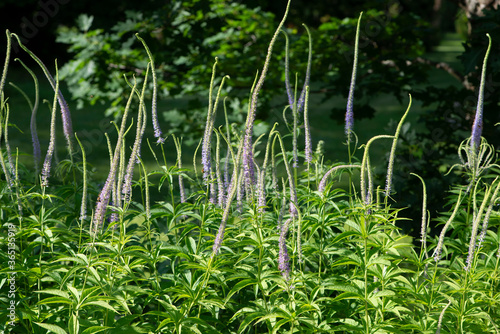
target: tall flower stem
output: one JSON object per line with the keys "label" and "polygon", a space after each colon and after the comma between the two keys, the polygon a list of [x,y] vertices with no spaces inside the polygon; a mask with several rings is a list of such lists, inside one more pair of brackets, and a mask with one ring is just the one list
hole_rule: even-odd
{"label": "tall flower stem", "polygon": [[411,107],[412,101],[411,93],[409,96],[409,104],[406,111],[400,120],[397,127],[394,137],[389,157],[386,179],[385,196],[385,207],[387,207],[387,200],[390,195],[391,191],[392,183],[393,169],[394,165],[395,153],[398,141],[402,126],[408,114]]}
{"label": "tall flower stem", "polygon": [[154,133],[155,138],[157,138],[157,143],[164,143],[165,139],[162,137],[163,135],[159,124],[157,112],[157,80],[155,68],[154,58],[149,48],[144,40],[140,37],[138,33],[135,33],[136,36],[143,45],[149,58],[151,66],[152,71],[153,83],[152,108],[152,118]]}
{"label": "tall flower stem", "polygon": [[95,237],[102,226],[107,206],[109,202],[111,190],[115,179],[121,148],[123,142],[127,119],[133,97],[135,93],[137,82],[134,82],[134,85],[129,96],[122,118],[120,128],[118,134],[118,138],[110,168],[106,182],[101,191],[97,202],[92,223],[92,227],[91,234]]}
{"label": "tall flower stem", "polygon": [[395,136],[385,135],[380,135],[372,137],[365,146],[363,158],[361,166],[361,175],[360,180],[361,196],[363,201],[366,205],[371,204],[370,199],[373,194],[369,193],[367,189],[367,177],[368,179],[368,189],[371,189],[371,185],[370,182],[371,178],[370,174],[371,172],[369,166],[369,149],[371,145],[375,140],[382,139],[393,139]]}
{"label": "tall flower stem", "polygon": [[239,146],[238,152],[236,156],[235,155],[231,148],[231,154],[235,163],[234,166],[230,187],[226,201],[220,225],[214,241],[211,258],[217,255],[221,247],[224,235],[225,229],[229,215],[231,204],[236,194],[239,187],[238,186],[239,173],[238,172],[239,167],[238,162],[240,160],[243,149],[243,140]]}
{"label": "tall flower stem", "polygon": [[51,165],[54,152],[55,148],[56,132],[56,117],[57,103],[57,99],[59,88],[59,78],[58,74],[57,61],[56,62],[56,84],[54,89],[55,93],[53,102],[52,111],[50,130],[50,138],[49,145],[43,165],[42,172],[42,179],[41,183],[42,187],[48,187],[48,179],[50,175]]}
{"label": "tall flower stem", "polygon": [[71,117],[68,105],[65,100],[59,88],[59,86],[50,73],[47,68],[41,60],[31,51],[24,45],[22,43],[18,35],[12,33],[11,36],[13,36],[17,39],[18,43],[22,49],[30,55],[37,63],[41,68],[55,92],[60,106],[61,111],[61,115],[63,126],[63,130],[67,143],[68,150],[72,159],[72,146],[72,141],[71,141],[73,134]]}
{"label": "tall flower stem", "polygon": [[0,95],[3,94],[3,90],[5,83],[7,75],[9,65],[10,61],[11,47],[11,34],[8,29],[7,31],[6,29],[7,44],[5,60],[2,75],[0,81]]}
{"label": "tall flower stem", "polygon": [[133,175],[134,167],[137,163],[139,161],[141,148],[142,138],[145,130],[146,120],[147,115],[145,107],[144,100],[145,91],[147,83],[148,75],[150,66],[148,64],[144,78],[144,81],[141,93],[140,93],[134,88],[135,92],[139,99],[139,104],[137,120],[136,131],[136,135],[130,156],[126,167],[125,174],[123,181],[123,186],[120,182],[120,193],[124,195],[124,199],[126,203],[130,200],[132,183],[132,179]]}
{"label": "tall flower stem", "polygon": [[426,186],[425,182],[422,177],[414,173],[409,173],[412,175],[417,177],[421,181],[423,189],[423,198],[422,209],[421,232],[421,238],[420,240],[421,242],[420,261],[424,260],[422,255],[424,255],[426,259],[428,257],[427,252],[426,242],[428,230],[427,207],[427,195]]}
{"label": "tall flower stem", "polygon": [[21,60],[16,58],[15,61],[19,61],[19,62],[28,72],[32,77],[34,82],[35,88],[35,101],[32,107],[32,112],[30,122],[30,128],[32,139],[34,163],[36,172],[38,175],[40,171],[41,153],[40,144],[37,131],[36,120],[37,112],[39,104],[39,89],[38,80],[36,76],[33,71],[26,66]]}

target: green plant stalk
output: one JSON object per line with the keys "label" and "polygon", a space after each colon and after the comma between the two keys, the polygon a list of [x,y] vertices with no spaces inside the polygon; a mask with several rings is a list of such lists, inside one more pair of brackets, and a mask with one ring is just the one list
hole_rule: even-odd
{"label": "green plant stalk", "polygon": [[[10,146],[8,134],[8,129],[10,114],[10,109],[9,104],[6,104],[5,113],[5,118],[3,135],[3,139],[5,146],[8,160],[9,170],[11,177],[15,177],[14,165],[12,159],[11,147]],[[16,178],[13,183],[15,184],[18,180]]]}
{"label": "green plant stalk", "polygon": [[396,129],[391,149],[389,156],[389,161],[387,171],[386,183],[385,194],[385,207],[387,207],[387,199],[390,195],[392,185],[392,181],[394,162],[396,148],[400,133],[404,122],[408,114],[411,107],[412,101],[412,97],[409,93],[409,103],[406,111],[400,120]]}
{"label": "green plant stalk", "polygon": [[59,87],[59,76],[58,72],[57,61],[56,62],[56,79],[54,96],[52,108],[50,130],[50,140],[45,159],[43,164],[42,175],[42,181],[41,183],[42,187],[48,186],[48,180],[50,172],[51,166],[52,161],[55,149],[56,131],[56,121],[57,99]]}
{"label": "green plant stalk", "polygon": [[[264,188],[265,180],[265,171],[266,173],[269,158],[269,154],[271,150],[271,145],[272,133],[275,131],[277,124],[276,122],[269,133],[265,152],[264,160],[263,162],[261,174],[262,174],[260,181],[259,182],[263,183],[258,187],[260,187]],[[262,218],[263,214],[262,216],[261,214],[261,220]]]}
{"label": "green plant stalk", "polygon": [[[62,111],[64,107],[62,101],[64,100],[61,92],[58,87],[57,82],[55,82],[47,68],[39,58],[22,43],[18,35],[14,33],[10,34],[16,38],[20,47],[26,52],[35,60],[42,70],[53,88],[56,95],[59,101],[60,105]],[[64,134],[68,136],[65,140],[67,140],[67,145],[71,161],[73,161],[72,152],[73,152],[71,139],[69,136],[71,134]],[[61,114],[63,119],[63,123],[66,122],[71,123],[70,119],[65,118],[70,116],[68,111],[68,115]],[[57,67],[56,70],[57,73]]]}
{"label": "green plant stalk", "polygon": [[[153,83],[152,106],[152,117],[153,125],[155,133],[155,137],[157,137],[157,143],[163,144],[165,139],[161,137],[162,133],[158,122],[157,111],[157,80],[155,68],[154,58],[149,48],[144,40],[140,37],[138,33],[135,33],[136,37],[140,40],[144,47],[150,61],[150,65],[152,70]],[[146,82],[146,78],[144,81]],[[147,74],[146,77],[147,79]]]}
{"label": "green plant stalk", "polygon": [[[484,211],[486,207],[486,203],[490,200],[491,187],[487,187],[481,206],[474,220],[471,232],[471,236],[469,244],[469,252],[467,260],[468,262],[465,268],[469,268],[472,274],[474,271],[478,253],[475,249],[476,249],[476,245],[477,233],[480,221]],[[498,186],[495,191],[493,196],[496,197],[498,190]],[[493,184],[498,181],[498,177],[491,183]],[[493,201],[495,200],[493,197]]]}
{"label": "green plant stalk", "polygon": [[[225,224],[219,228],[225,229],[225,225],[229,216],[229,213],[232,201],[234,198],[237,190],[238,170],[239,165],[235,164],[232,179],[234,182],[229,192],[226,204],[221,221],[221,224]],[[213,252],[210,257],[206,272],[204,273],[203,286],[205,287],[208,281],[211,268],[213,262],[216,254],[217,253]],[[195,300],[198,300],[201,289],[199,289],[195,298],[191,301],[189,306],[185,309],[184,316],[188,316],[190,310],[194,305]],[[241,141],[239,147],[238,153],[236,158],[234,161],[236,162],[240,160],[243,149],[243,141]],[[231,149],[232,155],[233,153]]]}
{"label": "green plant stalk", "polygon": [[139,159],[144,175],[144,185],[145,191],[144,189],[145,197],[145,201],[144,205],[146,209],[146,213],[147,223],[149,227],[151,217],[150,204],[150,196],[149,187],[148,174],[143,161],[140,157]]}
{"label": "green plant stalk", "polygon": [[[127,130],[127,119],[133,97],[137,83],[134,79],[134,84],[129,96],[122,118],[122,120],[118,132],[118,136],[116,146],[113,151],[109,142],[109,138],[107,136],[110,153],[113,152],[113,156],[110,155],[111,162],[110,163],[110,170],[108,174],[108,180],[112,185],[116,186],[115,182],[116,178],[116,173],[121,153],[122,145],[124,146],[125,137],[128,132],[129,128]],[[123,241],[123,235],[126,231],[120,231],[120,241]],[[101,222],[95,222],[99,224],[103,222]],[[125,225],[121,224],[122,228]]]}
{"label": "green plant stalk", "polygon": [[[366,233],[363,233],[363,249],[364,249],[363,253],[364,259],[363,258],[364,284],[364,291],[365,323],[365,332],[366,334],[370,334],[371,330],[371,329],[369,325],[368,302],[368,269],[367,265],[368,261],[368,235],[366,232],[366,229],[362,227],[362,229]],[[367,224],[365,223],[361,225],[367,226]]]}
{"label": "green plant stalk", "polygon": [[8,29],[6,30],[7,42],[6,53],[4,65],[2,75],[0,81],[0,95],[3,95],[3,91],[7,75],[10,60],[11,48],[11,35]]}
{"label": "green plant stalk", "polygon": [[[10,173],[7,167],[3,153],[0,153],[0,162],[2,169],[4,173],[7,184],[10,190],[12,186],[12,183]],[[3,111],[7,109],[7,106],[5,102],[3,94],[0,97],[1,101],[0,118],[0,138],[4,137],[3,136],[4,123],[6,124],[9,122],[3,118]]]}
{"label": "green plant stalk", "polygon": [[459,196],[456,203],[453,211],[450,217],[446,223],[445,224],[442,230],[438,239],[438,244],[437,244],[433,254],[434,259],[436,263],[438,262],[441,256],[441,253],[444,241],[445,234],[448,228],[453,221],[456,215],[461,204],[462,195],[462,191],[460,191]]}
{"label": "green plant stalk", "polygon": [[117,181],[116,183],[119,189],[120,190],[116,192],[115,204],[117,205],[121,204],[123,210],[126,210],[129,204],[128,201],[122,203],[122,189],[123,182],[125,175],[126,168],[125,163],[125,156],[126,158],[125,149],[126,145],[125,144],[125,139],[122,145],[120,157],[117,176]]}
{"label": "green plant stalk", "polygon": [[15,61],[19,61],[19,62],[26,70],[32,77],[34,82],[35,88],[35,101],[33,106],[27,95],[23,91],[22,93],[27,100],[29,105],[32,112],[30,123],[30,128],[32,132],[32,135],[37,142],[33,145],[38,145],[38,150],[34,146],[34,157],[35,161],[34,162],[37,176],[40,172],[40,158],[39,154],[40,146],[38,139],[37,129],[36,124],[36,120],[37,112],[39,104],[39,86],[37,77],[31,69],[24,64],[20,59],[16,58]]}
{"label": "green plant stalk", "polygon": [[[182,170],[182,142],[174,135],[173,134],[173,139],[177,154],[177,167]],[[183,177],[181,173],[178,176],[179,189],[180,195],[180,202],[183,203],[186,201],[185,194],[185,190],[184,186]]]}
{"label": "green plant stalk", "polygon": [[[300,211],[299,213],[298,206],[297,195],[295,185],[295,179],[292,175],[291,171],[286,154],[285,147],[280,134],[276,129],[273,133],[275,137],[279,141],[283,157],[283,161],[286,169],[289,181],[290,193],[290,211],[293,219],[293,223],[294,223],[298,213],[300,217]],[[296,234],[297,232],[297,244],[298,262],[302,264],[301,236],[301,232],[300,230],[301,226],[300,222],[300,218],[299,219],[297,229]]]}
{"label": "green plant stalk", "polygon": [[[80,228],[81,226],[82,228],[84,219],[87,217],[86,212],[87,188],[87,174],[86,155],[85,150],[78,137],[76,133],[75,132],[75,137],[80,147],[82,153],[83,169],[83,181],[82,198],[80,212]],[[81,244],[81,234],[80,236],[79,245]]]}
{"label": "green plant stalk", "polygon": [[[475,252],[476,244],[477,231],[482,215],[490,196],[491,188],[487,187],[484,197],[478,212],[475,215],[473,219],[473,225],[471,231],[471,238],[469,244],[469,250],[465,268],[464,269],[464,275],[462,278],[463,285],[461,287],[459,310],[457,325],[457,333],[464,333],[464,329],[463,327],[467,312],[466,307],[470,291],[475,282],[469,281],[473,278],[475,271],[475,257],[477,257],[477,252]],[[474,203],[476,200],[477,188],[478,184],[477,182],[473,192],[474,194]]]}
{"label": "green plant stalk", "polygon": [[419,178],[422,184],[423,190],[422,216],[421,229],[421,243],[422,245],[420,253],[419,259],[420,261],[424,260],[422,255],[424,255],[426,259],[428,258],[426,242],[427,236],[427,232],[429,223],[427,217],[427,195],[426,186],[425,182],[422,177],[414,173],[410,173],[410,174]]}

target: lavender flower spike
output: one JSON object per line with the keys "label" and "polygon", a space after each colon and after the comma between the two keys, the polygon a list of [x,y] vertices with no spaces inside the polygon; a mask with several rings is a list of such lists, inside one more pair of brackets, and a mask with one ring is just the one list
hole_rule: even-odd
{"label": "lavender flower spike", "polygon": [[56,82],[42,61],[31,51],[23,45],[18,35],[12,33],[11,36],[13,36],[17,39],[18,43],[24,51],[25,51],[36,61],[43,71],[49,82],[57,95],[57,99],[59,103],[61,111],[61,116],[63,124],[63,129],[64,135],[66,139],[69,152],[72,153],[72,146],[71,137],[73,136],[72,123],[68,105],[65,100],[59,88],[56,88]]}
{"label": "lavender flower spike", "polygon": [[243,144],[243,141],[240,141],[238,152],[236,158],[232,160],[236,161],[234,167],[228,195],[226,201],[221,221],[214,243],[212,250],[212,258],[217,255],[219,251],[222,244],[223,239],[227,221],[229,217],[229,213],[232,202],[235,196],[238,189],[238,181],[239,177],[238,172],[239,167],[237,163],[241,157]]}
{"label": "lavender flower spike", "polygon": [[446,223],[443,228],[438,239],[438,243],[434,251],[433,255],[434,259],[436,262],[440,260],[441,256],[442,249],[444,241],[444,237],[448,228],[453,221],[457,213],[461,203],[462,196],[462,192],[460,190],[459,196],[455,205],[455,207],[451,215]]}
{"label": "lavender flower spike", "polygon": [[363,12],[361,12],[358,20],[356,32],[355,44],[354,59],[350,87],[347,106],[346,110],[345,123],[345,133],[347,137],[348,142],[350,141],[350,137],[353,130],[353,124],[354,120],[353,115],[353,99],[356,79],[357,71],[358,58],[359,44],[359,35],[360,25],[361,19]]}
{"label": "lavender flower spike", "polygon": [[394,162],[396,148],[399,136],[404,122],[409,112],[410,108],[412,104],[412,97],[409,93],[409,104],[407,109],[397,126],[392,145],[389,157],[389,161],[387,171],[386,180],[385,195],[386,197],[390,196],[392,185],[392,181]]}
{"label": "lavender flower spike", "polygon": [[96,206],[92,223],[93,224],[91,232],[93,236],[96,236],[103,222],[105,213],[109,202],[113,183],[115,182],[119,159],[121,153],[121,149],[126,128],[126,122],[133,96],[135,92],[137,83],[135,82],[133,86],[124,111],[118,135],[117,142],[112,159],[110,168],[106,182],[100,193]]}
{"label": "lavender flower spike", "polygon": [[56,81],[54,89],[55,93],[52,110],[50,130],[50,138],[49,145],[43,165],[42,172],[41,183],[42,187],[48,187],[48,179],[50,175],[51,163],[55,148],[56,132],[56,120],[57,98],[57,93],[59,90],[59,79],[58,75],[57,60],[56,62]]}
{"label": "lavender flower spike", "polygon": [[[500,190],[500,182],[499,182],[491,198],[491,200],[483,220],[482,230],[480,235],[479,237],[478,248],[481,248],[483,242],[486,235],[487,230],[490,217],[492,211],[497,199],[499,190]],[[496,179],[495,179],[494,183],[498,180]]]}
{"label": "lavender flower spike", "polygon": [[[470,271],[473,265],[474,260],[474,256],[477,242],[476,243],[477,237],[477,233],[480,220],[485,209],[486,205],[490,198],[491,188],[487,188],[485,192],[483,201],[477,213],[472,226],[471,233],[471,237],[469,242],[469,246],[468,255],[466,261],[466,265],[464,268],[465,271]],[[478,192],[474,191],[474,195]],[[476,185],[477,188],[477,182]]]}
{"label": "lavender flower spike", "polygon": [[311,36],[309,28],[304,24],[303,25],[307,31],[309,42],[309,46],[308,59],[306,73],[305,81],[297,104],[297,112],[300,113],[304,107],[304,104],[306,100],[306,90],[309,85],[311,68],[312,58],[312,36]]}
{"label": "lavender flower spike", "polygon": [[311,163],[313,160],[312,146],[310,130],[309,121],[308,109],[309,91],[309,86],[307,86],[306,89],[305,99],[304,112],[304,120],[305,142],[305,161],[309,163]]}
{"label": "lavender flower spike", "polygon": [[329,176],[334,172],[339,169],[350,168],[359,168],[362,166],[358,165],[340,165],[332,168],[324,175],[319,184],[318,189],[319,192],[322,193],[324,192],[326,186],[326,182]]}
{"label": "lavender flower spike", "polygon": [[280,230],[279,243],[279,247],[278,268],[283,276],[287,282],[290,278],[290,259],[287,248],[286,243],[286,236],[288,231],[289,225],[293,218],[288,218],[282,225]]}
{"label": "lavender flower spike", "polygon": [[289,0],[283,17],[276,30],[270,42],[262,71],[258,80],[253,90],[250,102],[246,123],[246,127],[244,140],[243,161],[243,166],[245,178],[253,183],[253,153],[252,146],[253,125],[254,123],[257,105],[258,95],[263,85],[269,66],[273,47],[279,33],[285,22],[289,9],[291,0]]}
{"label": "lavender flower spike", "polygon": [[289,70],[289,39],[287,33],[284,31],[282,31],[285,37],[285,85],[286,91],[288,98],[288,102],[291,109],[294,103],[294,98],[292,94],[291,85],[290,87]]}
{"label": "lavender flower spike", "polygon": [[206,122],[202,146],[201,154],[203,170],[203,178],[206,183],[209,182],[210,175],[212,170],[211,161],[211,139],[213,128],[214,123],[213,104],[213,90],[216,68],[219,59],[215,56],[215,61],[212,70],[212,74],[210,83],[209,94],[208,109]]}
{"label": "lavender flower spike", "polygon": [[159,125],[158,117],[157,112],[157,80],[155,70],[154,59],[147,45],[144,40],[140,37],[138,33],[136,33],[136,37],[141,41],[147,53],[150,60],[152,70],[153,82],[152,110],[152,118],[154,133],[155,138],[157,138],[157,144],[163,144],[166,139],[161,136],[163,135]]}
{"label": "lavender flower spike", "polygon": [[30,122],[30,128],[32,139],[33,149],[33,153],[35,168],[38,175],[39,171],[41,159],[41,151],[39,139],[37,132],[36,119],[37,111],[39,103],[39,93],[38,80],[36,76],[20,59],[15,59],[20,62],[23,67],[29,72],[32,77],[34,81],[35,87],[35,102],[33,106],[32,111]]}
{"label": "lavender flower spike", "polygon": [[471,140],[470,146],[474,152],[478,152],[479,146],[481,141],[481,137],[483,124],[483,114],[484,92],[485,78],[486,72],[487,62],[491,47],[491,38],[489,34],[486,34],[489,40],[488,48],[487,49],[483,62],[481,77],[480,86],[478,94],[478,100],[475,117],[472,129]]}
{"label": "lavender flower spike", "polygon": [[7,45],[6,56],[1,78],[0,79],[0,94],[3,93],[3,89],[5,84],[6,79],[10,60],[11,48],[11,34],[8,29],[7,31],[6,29]]}

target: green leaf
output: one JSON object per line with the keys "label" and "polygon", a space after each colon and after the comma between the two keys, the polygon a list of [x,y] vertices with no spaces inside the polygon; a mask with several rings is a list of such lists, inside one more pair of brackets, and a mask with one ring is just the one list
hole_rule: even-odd
{"label": "green leaf", "polygon": [[66,299],[70,300],[70,295],[66,292],[60,290],[54,289],[48,289],[44,290],[36,291],[36,293],[43,293],[50,294],[62,297]]}
{"label": "green leaf", "polygon": [[113,327],[103,326],[93,326],[84,330],[81,334],[92,334],[102,332],[112,328]]}
{"label": "green leaf", "polygon": [[97,300],[99,301],[90,301],[84,302],[81,306],[82,308],[86,306],[91,306],[93,305],[102,307],[107,309],[116,313],[118,313],[112,306],[107,303],[108,302]]}
{"label": "green leaf", "polygon": [[72,300],[64,298],[65,297],[50,297],[42,300],[37,303],[38,304],[42,305],[43,304],[65,304],[72,305],[74,302]]}

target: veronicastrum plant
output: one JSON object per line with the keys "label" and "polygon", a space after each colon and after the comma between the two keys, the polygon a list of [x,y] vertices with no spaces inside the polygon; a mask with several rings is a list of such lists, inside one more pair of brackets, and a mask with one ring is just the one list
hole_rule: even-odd
{"label": "veronicastrum plant", "polygon": [[[366,333],[499,333],[500,241],[497,204],[500,187],[495,151],[481,135],[483,91],[488,52],[485,56],[477,111],[471,137],[463,142],[459,154],[464,156],[462,164],[453,170],[467,177],[447,194],[442,214],[428,213],[426,179],[414,174],[422,184],[423,195],[420,240],[413,240],[399,229],[401,225],[410,223],[399,218],[400,210],[390,207],[400,194],[391,182],[400,131],[411,106],[411,98],[394,134],[379,134],[360,147],[355,143],[353,94],[355,85],[360,24],[358,20],[352,79],[347,100],[346,127],[349,162],[325,165],[320,146],[313,154],[308,121],[311,62],[314,41],[310,38],[309,60],[301,93],[290,84],[288,51],[285,62],[285,82],[283,96],[288,100],[283,123],[293,119],[288,133],[281,133],[277,124],[266,134],[256,138],[253,129],[260,91],[265,89],[266,69],[278,65],[272,55],[290,4],[270,43],[266,60],[258,73],[250,95],[247,120],[243,127],[227,122],[227,103],[220,87],[231,84],[231,78],[218,78],[213,65],[205,133],[193,158],[193,169],[185,168],[181,137],[164,138],[156,115],[157,93],[153,90],[151,103],[146,98],[148,89],[156,84],[154,55],[139,35],[149,62],[140,76],[122,79],[129,85],[129,97],[114,136],[107,136],[110,166],[106,180],[94,180],[79,134],[68,133],[68,158],[57,163],[52,157],[59,110],[65,136],[69,130],[69,112],[61,92],[58,71],[45,66],[25,46],[21,46],[42,68],[53,89],[50,138],[38,138],[36,128],[38,96],[30,103],[35,166],[29,170],[18,162],[19,153],[9,145],[9,131],[16,118],[4,92],[12,41],[19,40],[9,32],[6,59],[0,84],[1,102],[0,125],[1,145],[0,216],[5,232],[0,237],[2,268],[0,272],[0,330],[22,333]],[[375,184],[369,150],[382,139],[392,140],[385,184]],[[150,111],[156,146],[145,136]],[[146,167],[146,142],[157,168]],[[223,100],[225,122],[219,125],[216,111]],[[437,231],[429,231],[430,219],[443,223]],[[42,169],[40,144],[49,146]],[[342,178],[349,178],[348,190],[336,186]],[[56,164],[57,177],[49,171],[51,163]],[[171,164],[166,151],[177,152]],[[305,151],[298,144],[303,137]],[[219,81],[217,93],[212,92]]]}

